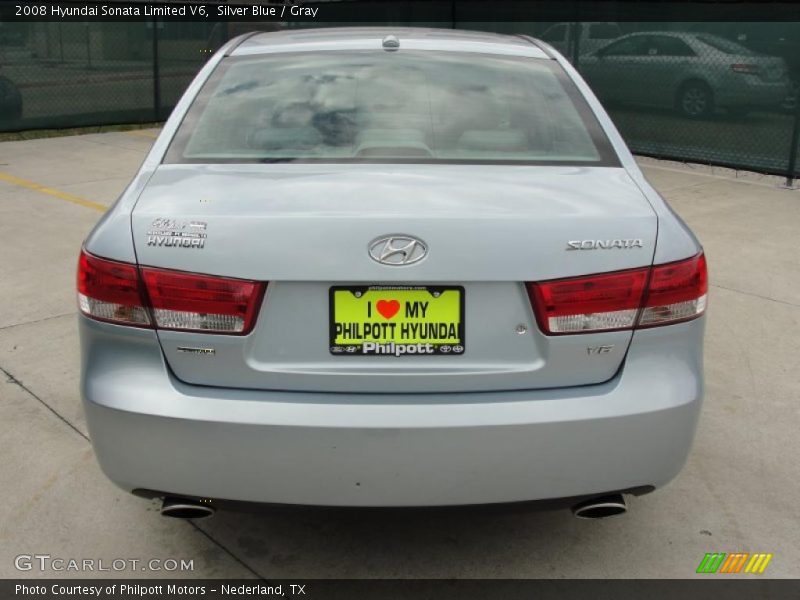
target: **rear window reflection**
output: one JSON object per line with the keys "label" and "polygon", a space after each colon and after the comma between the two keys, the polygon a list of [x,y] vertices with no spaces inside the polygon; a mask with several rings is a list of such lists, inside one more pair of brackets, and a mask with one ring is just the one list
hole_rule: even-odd
{"label": "rear window reflection", "polygon": [[361,52],[302,53],[226,58],[202,90],[177,133],[167,157],[167,162],[260,162],[306,160],[369,162],[374,160],[429,161],[497,161],[597,163],[608,153],[607,142],[579,94],[554,61],[526,58],[446,52]]}

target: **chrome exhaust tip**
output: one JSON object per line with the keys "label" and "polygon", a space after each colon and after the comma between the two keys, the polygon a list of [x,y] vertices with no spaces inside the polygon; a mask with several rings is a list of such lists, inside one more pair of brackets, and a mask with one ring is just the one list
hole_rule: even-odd
{"label": "chrome exhaust tip", "polygon": [[620,494],[611,494],[603,496],[589,499],[572,507],[572,513],[576,518],[589,519],[600,519],[622,514],[627,513],[627,507],[624,497]]}
{"label": "chrome exhaust tip", "polygon": [[161,515],[174,518],[183,519],[199,519],[211,517],[215,514],[216,510],[211,504],[192,499],[171,497],[165,497],[160,510]]}

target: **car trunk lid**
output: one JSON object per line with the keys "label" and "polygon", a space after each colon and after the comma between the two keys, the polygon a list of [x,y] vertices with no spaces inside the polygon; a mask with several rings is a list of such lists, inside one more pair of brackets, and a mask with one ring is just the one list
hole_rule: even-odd
{"label": "car trunk lid", "polygon": [[[254,330],[245,337],[160,330],[159,335],[169,366],[180,379],[195,384],[264,389],[346,392],[436,392],[542,388],[596,383],[612,378],[623,360],[631,334],[627,331],[545,337],[538,327],[523,283],[647,266],[652,263],[658,219],[643,194],[623,169],[599,167],[550,167],[532,166],[271,164],[267,165],[164,165],[157,170],[132,213],[132,229],[140,265],[270,282]],[[383,356],[337,355],[330,350],[330,289],[336,285],[363,289],[375,285],[398,287],[462,288],[465,344],[462,353],[430,356]],[[425,243],[428,255],[414,265],[387,266],[370,257],[370,244],[379,237],[404,234]],[[197,348],[214,352],[184,352],[179,348]]]}

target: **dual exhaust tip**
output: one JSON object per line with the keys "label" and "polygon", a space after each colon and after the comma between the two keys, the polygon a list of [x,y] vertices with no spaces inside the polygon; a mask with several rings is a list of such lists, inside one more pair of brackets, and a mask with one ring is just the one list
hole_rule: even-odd
{"label": "dual exhaust tip", "polygon": [[211,517],[215,514],[216,510],[214,506],[208,501],[185,498],[169,497],[164,497],[160,513],[164,516],[181,519],[199,519]]}
{"label": "dual exhaust tip", "polygon": [[[572,507],[572,513],[576,518],[587,519],[600,519],[623,514],[627,511],[627,505],[622,494],[615,493],[588,499]],[[160,511],[161,515],[181,519],[199,519],[211,517],[215,514],[216,510],[209,500],[201,500],[173,497],[165,497]]]}
{"label": "dual exhaust tip", "polygon": [[576,518],[587,519],[600,519],[623,514],[627,512],[627,504],[622,494],[615,493],[588,499],[572,507],[572,513]]}

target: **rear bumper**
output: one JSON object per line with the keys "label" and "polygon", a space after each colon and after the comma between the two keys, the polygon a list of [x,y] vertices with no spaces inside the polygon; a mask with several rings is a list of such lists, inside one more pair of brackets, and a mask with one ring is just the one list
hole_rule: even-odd
{"label": "rear bumper", "polygon": [[83,359],[81,390],[93,445],[102,469],[111,480],[128,491],[141,488],[183,495],[242,501],[335,506],[427,506],[512,502],[585,495],[650,485],[660,488],[679,472],[691,447],[702,398],[702,342],[704,318],[689,323],[636,332],[624,366],[614,379],[599,385],[548,390],[417,395],[362,395],[254,391],[186,385],[174,378],[167,368],[153,332],[97,323],[79,316]]}

